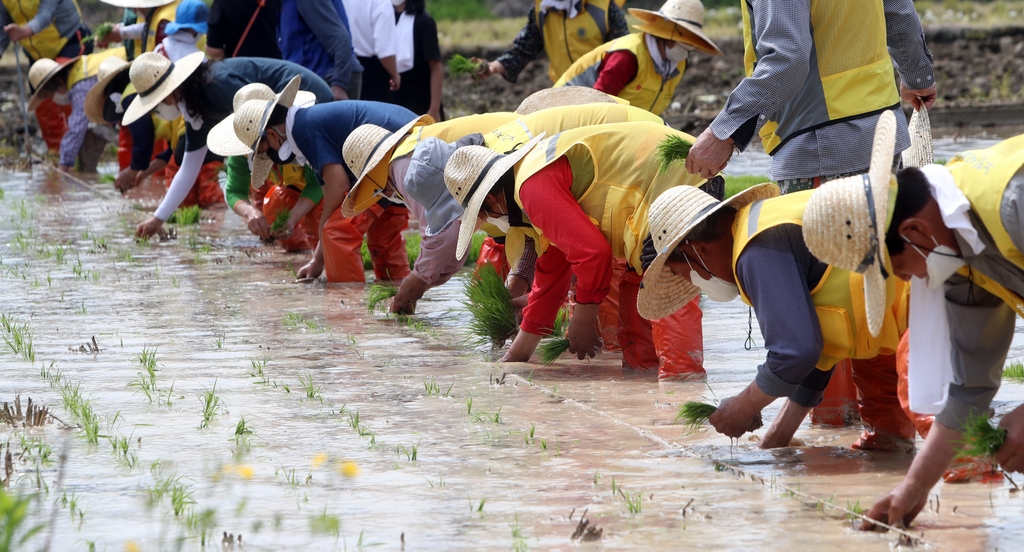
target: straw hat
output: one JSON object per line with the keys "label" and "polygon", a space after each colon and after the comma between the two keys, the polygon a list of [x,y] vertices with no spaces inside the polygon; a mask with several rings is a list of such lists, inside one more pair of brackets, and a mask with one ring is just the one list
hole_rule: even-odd
{"label": "straw hat", "polygon": [[927,109],[923,107],[919,110],[914,111],[909,122],[909,130],[911,142],[911,146],[902,153],[903,168],[914,167],[921,167],[934,163],[932,136]]}
{"label": "straw hat", "polygon": [[648,320],[663,318],[676,312],[700,293],[700,289],[681,276],[676,276],[666,263],[671,254],[695,227],[724,206],[739,210],[756,201],[778,197],[780,188],[773,183],[767,182],[746,189],[724,201],[719,201],[707,193],[693,186],[677,186],[666,190],[651,205],[649,217],[652,238],[658,255],[647,269],[636,302],[637,311]]}
{"label": "straw hat", "polygon": [[[223,156],[248,156],[254,152],[252,145],[264,133],[267,121],[263,120],[263,128],[250,128],[248,124],[236,125],[236,118],[246,104],[250,102],[261,102],[259,109],[261,114],[267,103],[271,104],[269,108],[271,112],[274,106],[279,104],[287,108],[296,105],[304,107],[315,104],[316,100],[315,94],[297,89],[301,84],[301,77],[296,75],[285,87],[280,94],[275,94],[268,85],[260,83],[250,83],[239,89],[233,97],[233,113],[215,125],[208,134],[207,145],[213,153]],[[253,105],[248,110],[258,110]],[[248,111],[246,115],[253,115]]]}
{"label": "straw hat", "polygon": [[122,125],[129,125],[151,111],[184,82],[205,61],[205,54],[201,52],[194,52],[174,62],[159,54],[152,52],[142,54],[132,62],[129,72],[131,80],[138,94],[126,110],[122,120]]}
{"label": "straw hat", "polygon": [[44,86],[62,70],[79,60],[81,56],[77,56],[62,63],[58,63],[51,59],[40,59],[31,65],[29,71],[30,99],[27,109],[31,113],[45,100],[39,96],[39,93]]}
{"label": "straw hat", "polygon": [[554,88],[543,89],[528,96],[514,112],[520,115],[528,115],[547,108],[598,103],[617,103],[629,106],[629,102],[589,87],[577,86],[562,86]]}
{"label": "straw hat", "polygon": [[472,236],[476,230],[478,214],[486,197],[498,180],[538,144],[544,136],[543,132],[519,148],[507,154],[503,154],[483,146],[468,146],[458,149],[450,158],[444,172],[445,183],[450,193],[465,209],[460,219],[461,223],[456,253],[458,259],[463,259],[472,241]]}
{"label": "straw hat", "polygon": [[348,168],[358,177],[342,204],[342,216],[348,218],[360,213],[379,201],[379,192],[384,189],[387,182],[389,161],[395,148],[416,126],[434,124],[433,118],[428,115],[421,115],[408,123],[394,133],[376,125],[366,124],[357,127],[347,138],[343,146],[343,158]]}
{"label": "straw hat", "polygon": [[132,9],[135,8],[153,8],[166,5],[172,2],[174,0],[101,0],[102,2],[113,6]]}
{"label": "straw hat", "polygon": [[869,172],[865,174],[842,178],[825,183],[812,193],[803,215],[803,235],[810,252],[821,261],[838,268],[863,274],[868,326],[872,336],[877,336],[884,320],[887,270],[884,266],[884,244],[890,192],[892,159],[895,145],[896,121],[892,111],[884,111],[880,117],[876,127]]}
{"label": "straw hat", "polygon": [[107,98],[106,88],[114,78],[130,68],[130,63],[118,57],[109,57],[100,64],[97,75],[98,81],[87,93],[85,103],[85,112],[90,121],[99,124],[108,124],[103,115],[104,105]]}
{"label": "straw hat", "polygon": [[636,29],[667,40],[679,41],[691,44],[701,50],[714,55],[723,55],[720,49],[703,33],[704,15],[704,8],[700,0],[668,0],[657,12],[630,7],[629,12],[643,22],[638,25],[633,25]]}

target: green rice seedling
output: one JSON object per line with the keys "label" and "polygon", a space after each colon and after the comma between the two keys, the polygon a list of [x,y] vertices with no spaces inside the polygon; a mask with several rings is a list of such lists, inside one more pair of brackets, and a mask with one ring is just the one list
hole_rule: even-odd
{"label": "green rice seedling", "polygon": [[340,534],[341,521],[337,516],[327,515],[327,506],[325,505],[323,512],[318,516],[310,518],[310,530],[314,533],[326,535],[331,535],[338,537]]}
{"label": "green rice seedling", "polygon": [[291,209],[283,209],[277,213],[276,217],[269,227],[270,234],[274,234],[281,230],[285,229],[291,215]]}
{"label": "green rice seedling", "polygon": [[474,62],[459,54],[454,54],[448,61],[449,72],[452,77],[464,74],[469,74],[475,77],[477,76],[482,66],[482,62]]}
{"label": "green rice seedling", "polygon": [[961,442],[962,450],[957,454],[957,458],[974,457],[985,457],[994,455],[1002,447],[1008,432],[1003,428],[993,427],[987,415],[976,415],[968,418]]}
{"label": "green rice seedling", "polygon": [[453,381],[450,385],[448,389],[440,395],[444,398],[449,398],[453,395],[452,391],[455,382]]}
{"label": "green rice seedling", "polygon": [[717,410],[717,406],[697,401],[688,401],[682,405],[675,419],[676,422],[682,422],[689,428],[693,430],[698,429],[707,422],[709,417]]}
{"label": "green rice seedling", "polygon": [[186,510],[187,507],[196,503],[193,499],[193,491],[185,484],[180,482],[180,478],[175,479],[170,489],[171,493],[170,497],[172,509],[174,512],[175,517],[177,517]]}
{"label": "green rice seedling", "polygon": [[239,421],[236,425],[234,432],[236,438],[241,436],[252,435],[254,434],[250,427],[248,427],[247,423],[244,417],[240,417]]}
{"label": "green rice seedling", "polygon": [[311,372],[308,372],[304,378],[301,374],[299,377],[300,384],[303,386],[307,399],[315,399],[319,398],[322,401],[321,391],[322,387],[315,386]]}
{"label": "green rice seedling", "polygon": [[473,500],[467,495],[467,498],[469,502],[470,512],[473,513],[483,513],[484,508],[486,501],[486,497],[480,499],[478,503],[474,504]]}
{"label": "green rice seedling", "polygon": [[60,500],[61,507],[68,507],[72,523],[74,523],[77,515],[79,529],[84,521],[84,511],[80,506],[78,497],[74,491],[69,495],[65,489]]}
{"label": "green rice seedling", "polygon": [[525,535],[523,533],[522,528],[519,522],[517,513],[515,513],[513,522],[509,524],[511,530],[513,541],[512,549],[516,552],[526,552],[528,548]]}
{"label": "green rice seedling", "polygon": [[617,490],[625,502],[628,510],[630,514],[640,514],[642,511],[642,490],[634,494],[628,494],[624,492],[621,486]]}
{"label": "green rice seedling", "polygon": [[248,375],[259,380],[253,383],[264,385],[271,383],[265,374],[264,371],[268,361],[265,357],[258,358],[250,357],[249,359],[251,363],[251,369]]}
{"label": "green rice seedling", "polygon": [[466,402],[467,408],[467,415],[472,415],[472,409],[473,399],[472,397],[468,397]]}
{"label": "green rice seedling", "polygon": [[1024,362],[1018,359],[1013,361],[1003,369],[1003,377],[1009,379],[1024,379]]}
{"label": "green rice seedling", "polygon": [[537,349],[541,362],[545,364],[551,364],[558,360],[559,357],[568,350],[570,343],[568,337],[564,336],[550,336],[543,339],[538,346]]}
{"label": "green rice seedling", "polygon": [[487,263],[480,267],[464,285],[465,299],[463,303],[470,315],[468,330],[470,341],[477,345],[487,345],[498,346],[514,336],[518,330],[511,296],[493,265]]}
{"label": "green rice seedling", "polygon": [[174,211],[168,221],[170,223],[184,225],[194,225],[200,223],[201,208],[198,206],[190,206],[186,207],[180,207]]}
{"label": "green rice seedling", "polygon": [[275,476],[279,475],[283,475],[288,485],[294,488],[298,487],[300,483],[296,475],[295,469],[288,469],[283,466],[278,467],[280,468],[275,468]]}
{"label": "green rice seedling", "polygon": [[7,346],[13,354],[19,355],[25,360],[34,362],[35,356],[32,339],[34,334],[27,323],[21,323],[16,316],[5,313],[0,313],[0,332]]}
{"label": "green rice seedling", "polygon": [[353,413],[349,413],[349,424],[353,429],[357,429],[360,425],[360,415],[358,410]]}
{"label": "green rice seedling", "polygon": [[[154,485],[146,487],[142,489],[145,493],[147,498],[147,507],[153,507],[162,502],[163,498],[180,479],[180,477],[170,477],[161,479],[154,476],[155,480]],[[154,470],[151,466],[151,472]]]}
{"label": "green rice seedling", "polygon": [[405,236],[406,251],[409,259],[410,267],[412,269],[418,256],[419,257],[421,249],[422,236],[418,233],[413,233]]}
{"label": "green rice seedling", "polygon": [[98,25],[95,30],[93,34],[96,40],[103,41],[106,37],[113,29],[113,24],[109,22],[105,22]]}
{"label": "green rice seedling", "polygon": [[186,514],[185,523],[186,528],[190,536],[194,538],[198,536],[201,547],[205,548],[205,545],[213,542],[213,532],[216,525],[216,512],[212,509],[205,509],[199,513],[193,508],[189,508]]}
{"label": "green rice seedling", "polygon": [[70,247],[61,245],[54,245],[53,248],[53,252],[56,262],[60,265],[65,264],[66,260],[66,256],[70,249]]}
{"label": "green rice seedling", "polygon": [[859,498],[852,504],[848,498],[847,503],[846,510],[853,513],[847,513],[845,517],[849,520],[857,519],[859,515],[863,514],[864,510],[860,503],[860,499]]}
{"label": "green rice seedling", "polygon": [[530,429],[525,433],[524,438],[526,445],[532,445],[535,441],[534,436],[536,428],[536,425],[532,423]]}
{"label": "green rice seedling", "polygon": [[209,423],[217,413],[220,407],[220,399],[216,394],[216,379],[213,387],[204,391],[205,392],[198,396],[203,405],[203,419],[199,428],[205,428],[209,427]]}
{"label": "green rice seedling", "polygon": [[678,161],[684,162],[691,148],[692,144],[677,135],[669,135],[659,143],[656,154],[659,161],[659,172],[664,173],[670,168],[672,164]]}
{"label": "green rice seedling", "polygon": [[372,283],[367,288],[367,308],[369,312],[373,312],[377,310],[378,306],[397,295],[398,291],[397,287],[376,283]]}
{"label": "green rice seedling", "polygon": [[428,396],[439,395],[440,393],[440,388],[436,381],[435,377],[431,377],[431,378],[423,380],[424,387]]}

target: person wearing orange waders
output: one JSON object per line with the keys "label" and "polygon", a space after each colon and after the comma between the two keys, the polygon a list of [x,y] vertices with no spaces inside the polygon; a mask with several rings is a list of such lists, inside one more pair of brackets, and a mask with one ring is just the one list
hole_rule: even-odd
{"label": "person wearing orange waders", "polygon": [[626,100],[632,105],[646,109],[659,115],[671,104],[676,89],[683,76],[690,53],[696,50],[715,56],[721,56],[723,52],[703,33],[704,7],[699,0],[669,0],[656,12],[640,9],[630,8],[630,13],[641,19],[642,24],[633,26],[642,33],[626,35],[599,46],[574,62],[556,82],[555,86],[582,86],[591,87]]}
{"label": "person wearing orange waders", "polygon": [[[657,254],[644,277],[638,305],[644,317],[654,318],[677,309],[701,290],[714,301],[729,301],[739,296],[757,315],[767,353],[765,362],[758,367],[755,379],[739,395],[723,400],[709,421],[718,432],[736,438],[749,431],[757,414],[778,397],[789,397],[759,445],[763,448],[787,446],[803,419],[820,400],[837,362],[845,358],[866,359],[896,352],[901,331],[905,328],[905,311],[897,304],[898,288],[893,279],[885,280],[880,258],[861,255],[864,274],[819,262],[801,228],[817,211],[811,210],[811,190],[779,197],[779,187],[769,183],[756,186],[721,202],[686,187],[666,191],[651,207],[651,232]],[[859,446],[895,450],[913,448],[914,426],[900,408],[894,376],[885,395],[876,393],[874,402],[862,404],[861,417],[866,429]],[[891,113],[882,116],[873,151],[871,174],[838,180],[855,182],[862,191],[869,186],[875,200],[887,199],[896,121]],[[859,384],[865,384],[873,375],[854,379]],[[832,232],[843,236],[840,220]],[[875,210],[884,218],[885,204]]]}
{"label": "person wearing orange waders", "polygon": [[266,224],[271,225],[282,211],[288,212],[289,216],[283,228],[273,233],[283,248],[289,252],[315,250],[319,239],[319,222],[322,216],[323,192],[315,172],[308,166],[293,164],[275,165],[263,185],[258,188],[251,188],[252,179],[246,158],[241,156],[227,157],[228,180],[225,192],[228,204],[233,211],[243,216],[251,210],[258,210]]}
{"label": "person wearing orange waders", "polygon": [[445,170],[446,186],[464,208],[458,254],[464,256],[476,224],[486,221],[496,225],[529,230],[539,237],[535,277],[519,332],[502,361],[528,361],[543,335],[549,334],[574,274],[576,278],[576,303],[568,331],[569,351],[581,359],[596,356],[603,345],[597,327],[598,310],[610,287],[612,259],[625,259],[630,269],[620,286],[620,320],[641,338],[620,334],[625,369],[658,370],[649,323],[631,316],[635,305],[621,302],[631,287],[638,287],[643,243],[647,236],[647,212],[652,201],[671,187],[701,185],[704,180],[687,174],[680,165],[658,153],[661,144],[688,144],[692,137],[651,121],[588,126],[560,132],[545,140],[543,134],[534,137],[518,148],[502,148],[503,155],[490,147],[470,146],[455,151]]}

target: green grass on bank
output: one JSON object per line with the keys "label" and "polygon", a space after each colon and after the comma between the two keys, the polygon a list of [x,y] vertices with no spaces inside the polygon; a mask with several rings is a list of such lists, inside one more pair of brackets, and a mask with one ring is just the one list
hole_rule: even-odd
{"label": "green grass on bank", "polygon": [[772,181],[766,176],[760,175],[748,176],[750,175],[734,176],[725,175],[725,197],[728,198],[755,185]]}

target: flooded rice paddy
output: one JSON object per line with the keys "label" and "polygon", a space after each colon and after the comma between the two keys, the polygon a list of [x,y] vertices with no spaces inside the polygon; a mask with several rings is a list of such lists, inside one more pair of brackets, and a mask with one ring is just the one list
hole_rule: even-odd
{"label": "flooded rice paddy", "polygon": [[[595,361],[500,365],[462,344],[465,317],[459,305],[465,273],[426,295],[416,316],[398,321],[367,312],[363,285],[295,284],[293,272],[306,258],[262,245],[231,212],[205,211],[200,226],[176,228],[176,239],[140,245],[131,237],[136,224],[154,204],[155,187],[133,200],[120,197],[110,185],[75,182],[40,171],[0,176],[0,311],[22,341],[0,344],[0,401],[44,404],[61,420],[37,428],[0,424],[1,453],[14,452],[10,488],[37,496],[24,527],[47,524],[24,549],[77,550],[502,550],[792,550],[810,545],[823,550],[889,550],[895,535],[855,532],[844,509],[866,508],[900,479],[912,457],[851,451],[858,430],[804,426],[797,435],[807,446],[766,453],[746,438],[735,443],[713,433],[690,434],[672,421],[680,404],[710,394],[704,382],[660,383],[650,374],[623,374],[616,354],[603,354]],[[936,500],[912,530],[927,550],[1019,550],[1024,497],[1002,482],[936,486]],[[733,395],[750,381],[764,350],[744,350],[749,310],[737,302],[703,305],[707,380],[717,398]],[[1024,385],[1009,382],[995,400],[998,415],[1024,400]],[[1011,357],[1024,356],[1024,341],[1016,339]],[[766,421],[778,411],[778,403],[766,409]]]}

